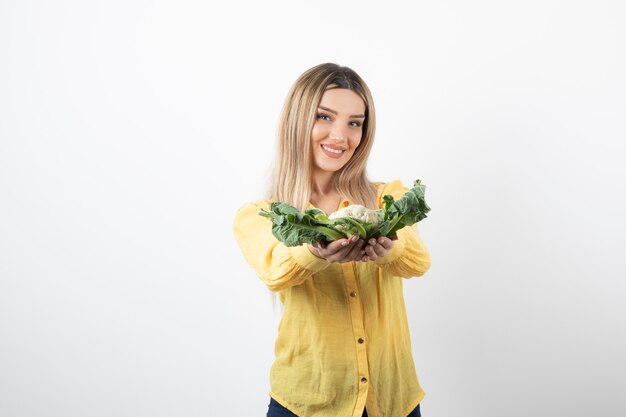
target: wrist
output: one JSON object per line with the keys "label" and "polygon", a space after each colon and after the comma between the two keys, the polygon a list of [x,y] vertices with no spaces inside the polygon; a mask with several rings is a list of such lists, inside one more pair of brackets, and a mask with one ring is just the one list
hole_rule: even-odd
{"label": "wrist", "polygon": [[301,267],[308,270],[313,273],[316,273],[327,267],[330,263],[325,259],[319,257],[313,253],[309,247],[304,245],[293,247],[289,247],[290,253],[296,263]]}
{"label": "wrist", "polygon": [[318,258],[323,259],[325,259],[320,256],[318,251],[317,248],[310,244],[307,244],[307,247],[311,254],[317,257]]}

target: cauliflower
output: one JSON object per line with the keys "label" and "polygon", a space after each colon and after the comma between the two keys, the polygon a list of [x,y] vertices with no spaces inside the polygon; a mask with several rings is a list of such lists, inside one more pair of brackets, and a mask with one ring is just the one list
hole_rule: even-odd
{"label": "cauliflower", "polygon": [[381,202],[385,207],[379,210],[372,210],[360,205],[352,205],[326,216],[325,212],[317,208],[310,207],[301,212],[295,207],[283,202],[271,202],[269,211],[262,208],[258,214],[272,220],[272,234],[287,246],[299,246],[305,243],[310,244],[321,241],[331,242],[343,238],[356,235],[365,240],[382,236],[393,238],[399,229],[416,223],[423,219],[430,210],[424,199],[425,186],[421,184],[421,180],[416,180],[412,189],[407,192],[397,201],[390,195],[384,195]]}
{"label": "cauliflower", "polygon": [[369,223],[373,226],[377,225],[382,221],[381,216],[378,210],[372,210],[365,207],[361,205],[355,204],[339,210],[333,213],[328,216],[329,219],[336,219],[340,218],[347,217],[357,220],[363,223]]}

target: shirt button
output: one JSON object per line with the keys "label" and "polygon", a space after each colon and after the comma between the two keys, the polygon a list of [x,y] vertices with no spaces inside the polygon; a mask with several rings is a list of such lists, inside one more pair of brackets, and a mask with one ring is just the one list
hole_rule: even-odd
{"label": "shirt button", "polygon": [[367,378],[366,377],[362,377],[361,380],[362,383],[366,383],[367,382]]}
{"label": "shirt button", "polygon": [[356,297],[357,295],[356,291],[354,291],[350,293],[351,298],[352,297]]}
{"label": "shirt button", "polygon": [[359,338],[358,341],[358,343],[362,344],[363,342],[364,344],[364,339],[363,338]]}

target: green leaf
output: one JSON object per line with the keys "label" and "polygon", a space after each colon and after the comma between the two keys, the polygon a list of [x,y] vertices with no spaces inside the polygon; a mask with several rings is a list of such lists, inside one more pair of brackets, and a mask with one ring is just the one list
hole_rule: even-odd
{"label": "green leaf", "polygon": [[383,220],[375,227],[370,223],[362,223],[355,219],[344,217],[331,220],[322,210],[315,208],[308,208],[302,213],[296,208],[288,204],[280,202],[271,202],[269,211],[261,209],[258,214],[272,220],[272,232],[277,239],[288,246],[299,246],[305,243],[311,244],[320,241],[332,241],[352,235],[357,235],[364,239],[375,238],[381,236],[394,237],[401,228],[412,225],[426,218],[430,208],[425,201],[425,187],[419,179],[414,182],[414,186],[397,201],[390,195],[383,196],[383,208],[379,210],[380,216]]}
{"label": "green leaf", "polygon": [[341,229],[348,236],[353,235],[357,235],[364,240],[367,236],[366,225],[355,219],[348,217],[340,217],[331,220],[333,226],[342,226]]}
{"label": "green leaf", "polygon": [[324,220],[327,224],[328,219],[323,211],[316,209],[309,209],[304,213],[302,213],[294,207],[285,203],[275,202],[270,205],[270,211],[261,209],[258,214],[272,220],[272,232],[275,237],[287,246],[299,246],[305,243],[311,244],[322,240],[331,241],[346,237],[343,233],[331,227],[325,225]]}

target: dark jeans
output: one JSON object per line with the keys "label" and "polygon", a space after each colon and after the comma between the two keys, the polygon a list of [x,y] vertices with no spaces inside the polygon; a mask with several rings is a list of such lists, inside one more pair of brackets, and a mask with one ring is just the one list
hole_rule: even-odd
{"label": "dark jeans", "polygon": [[[299,417],[294,414],[285,408],[279,403],[277,401],[270,397],[270,402],[268,410],[267,417]],[[421,417],[420,409],[420,405],[418,403],[417,407],[406,417]],[[368,417],[367,412],[368,411],[364,410],[363,417]]]}

